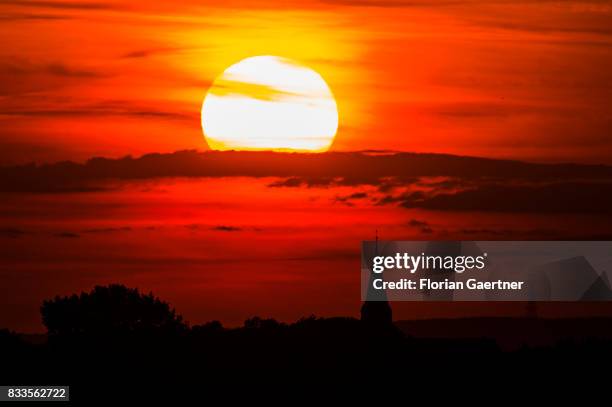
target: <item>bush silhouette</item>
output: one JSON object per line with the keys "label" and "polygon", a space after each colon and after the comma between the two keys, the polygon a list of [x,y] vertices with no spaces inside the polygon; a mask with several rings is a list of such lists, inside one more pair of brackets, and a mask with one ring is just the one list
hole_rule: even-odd
{"label": "bush silhouette", "polygon": [[99,335],[131,333],[168,332],[173,333],[187,330],[187,326],[182,319],[169,304],[156,297],[151,293],[142,295],[137,289],[128,288],[122,285],[113,284],[108,286],[96,286],[91,292],[67,297],[56,297],[52,300],[45,300],[41,307],[42,320],[47,329],[50,336]]}

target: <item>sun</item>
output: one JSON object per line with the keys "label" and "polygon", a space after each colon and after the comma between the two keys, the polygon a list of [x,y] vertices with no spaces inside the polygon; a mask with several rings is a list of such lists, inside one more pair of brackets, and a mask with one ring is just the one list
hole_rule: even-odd
{"label": "sun", "polygon": [[202,128],[208,144],[213,150],[262,150],[285,151],[320,152],[327,151],[332,143],[338,127],[338,112],[336,100],[325,80],[315,71],[290,59],[274,56],[254,56],[242,60],[229,67],[215,80],[205,96],[201,112]]}

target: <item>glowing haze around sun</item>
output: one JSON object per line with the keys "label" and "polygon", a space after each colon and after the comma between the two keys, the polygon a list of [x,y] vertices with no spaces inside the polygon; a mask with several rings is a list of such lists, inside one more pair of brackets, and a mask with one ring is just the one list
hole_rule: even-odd
{"label": "glowing haze around sun", "polygon": [[204,100],[202,108],[202,126],[207,143],[213,150],[263,150],[286,151],[321,152],[328,150],[334,139],[338,125],[338,115],[337,104],[331,91],[324,79],[315,71],[292,60],[275,56],[256,56],[244,59],[229,67],[213,82]]}

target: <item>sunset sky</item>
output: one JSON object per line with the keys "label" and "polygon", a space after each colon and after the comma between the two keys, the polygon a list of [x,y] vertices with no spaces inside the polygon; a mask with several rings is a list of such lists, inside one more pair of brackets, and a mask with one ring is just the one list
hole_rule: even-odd
{"label": "sunset sky", "polygon": [[233,63],[253,55],[274,55],[291,58],[321,73],[337,99],[340,118],[339,131],[331,149],[342,151],[377,149],[436,152],[545,161],[612,162],[612,115],[609,98],[612,91],[612,5],[605,1],[405,1],[401,0],[297,1],[128,1],[103,0],[81,1],[7,1],[0,3],[0,85],[0,163],[45,162],[68,159],[82,161],[92,156],[117,156],[188,149],[207,149],[198,120],[203,99],[211,82]]}
{"label": "sunset sky", "polygon": [[[39,307],[43,299],[85,291],[97,284],[120,283],[152,292],[171,303],[192,324],[218,319],[228,326],[236,326],[255,315],[292,322],[304,316],[358,316],[360,305],[360,241],[374,239],[377,233],[385,240],[610,240],[612,227],[612,167],[531,165],[501,161],[406,155],[366,155],[353,153],[299,154],[229,152],[203,153],[184,152],[133,159],[89,161],[86,165],[61,164],[44,167],[24,167],[0,171],[0,325],[27,332],[41,331]],[[396,320],[475,315],[525,315],[523,303],[429,303],[393,303]],[[569,304],[560,310],[556,304],[538,306],[544,316],[600,315],[610,312],[609,303]]]}
{"label": "sunset sky", "polygon": [[[403,240],[610,240],[612,227],[612,167],[591,164],[612,164],[612,5],[609,1],[453,0],[428,1],[382,0],[274,1],[234,0],[121,1],[117,0],[2,0],[0,8],[0,326],[27,332],[41,332],[39,309],[42,299],[89,290],[96,284],[123,283],[169,300],[192,324],[217,319],[233,327],[255,315],[289,321],[312,314],[358,316],[360,304],[359,267],[361,241],[375,238]],[[210,86],[225,70],[244,59],[265,54],[293,61],[293,73],[316,79],[318,104],[305,99],[327,123],[296,115],[299,127],[287,127],[300,137],[304,120],[328,138],[306,137],[316,151],[327,148],[337,124],[338,130],[328,154],[205,152],[208,147],[202,131],[201,108]],[[522,304],[402,304],[393,304],[396,319],[481,315],[524,315]],[[548,312],[553,316],[598,313],[571,304]],[[233,79],[224,77],[210,93],[223,98]],[[373,151],[445,153],[489,159]],[[286,93],[303,97],[299,86]],[[549,165],[570,161],[587,165]],[[15,166],[32,162],[60,164]],[[245,117],[228,117],[244,125]],[[520,159],[534,164],[498,160]]]}

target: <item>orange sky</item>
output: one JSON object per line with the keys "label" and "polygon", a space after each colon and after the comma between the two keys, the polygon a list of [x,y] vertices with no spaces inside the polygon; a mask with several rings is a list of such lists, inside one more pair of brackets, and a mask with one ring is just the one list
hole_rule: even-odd
{"label": "orange sky", "polygon": [[67,159],[82,160],[98,155],[112,156],[206,148],[200,128],[200,107],[208,86],[226,67],[247,56],[269,54],[292,58],[318,71],[326,79],[337,99],[340,113],[340,131],[332,148],[338,150],[384,149],[439,152],[548,161],[612,162],[612,4],[604,1],[547,1],[513,0],[489,2],[470,1],[336,0],[314,2],[238,1],[128,1],[106,0],[76,1],[8,1],[0,3],[0,156],[0,164]]}

